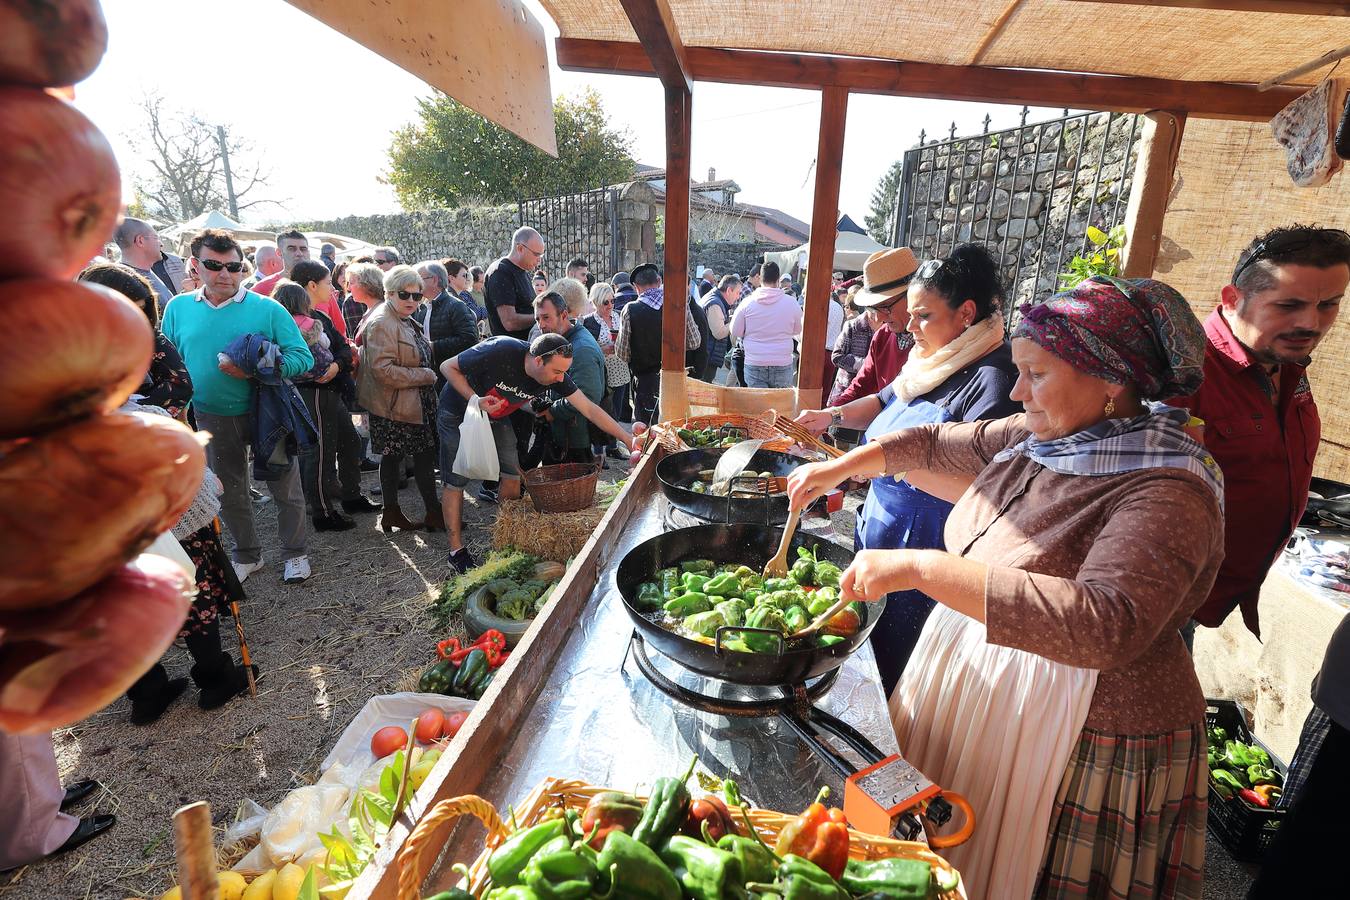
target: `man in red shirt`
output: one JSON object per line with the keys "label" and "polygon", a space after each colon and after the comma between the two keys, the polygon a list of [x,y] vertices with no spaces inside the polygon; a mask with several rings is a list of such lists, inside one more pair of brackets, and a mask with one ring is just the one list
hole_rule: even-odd
{"label": "man in red shirt", "polygon": [[1350,235],[1340,230],[1295,226],[1276,229],[1257,238],[1241,253],[1230,284],[1222,288],[1219,307],[1204,322],[1207,338],[1203,387],[1194,395],[1169,402],[1188,409],[1204,423],[1204,442],[1222,467],[1225,484],[1225,559],[1207,601],[1192,614],[1196,623],[1217,628],[1239,606],[1247,628],[1260,637],[1257,604],[1261,585],[1304,511],[1320,434],[1320,421],[1306,373],[1312,351],[1335,323],[1350,276]]}
{"label": "man in red shirt", "polygon": [[886,274],[878,276],[887,280],[879,282],[864,275],[864,288],[854,296],[853,303],[858,308],[871,310],[878,325],[869,345],[867,355],[854,378],[834,401],[835,409],[856,399],[876,394],[894,379],[906,361],[914,343],[912,335],[908,333],[909,315],[907,303],[908,285],[919,265],[909,247],[874,253],[868,260],[879,272],[884,263]]}

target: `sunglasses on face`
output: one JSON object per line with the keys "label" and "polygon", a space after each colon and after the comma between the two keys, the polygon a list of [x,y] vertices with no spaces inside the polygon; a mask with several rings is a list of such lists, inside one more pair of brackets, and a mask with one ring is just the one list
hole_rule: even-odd
{"label": "sunglasses on face", "polygon": [[1339,244],[1342,248],[1350,248],[1350,233],[1339,229],[1317,229],[1276,236],[1270,240],[1258,243],[1234,271],[1231,283],[1236,284],[1243,273],[1258,261],[1303,250],[1318,244],[1325,243]]}
{"label": "sunglasses on face", "polygon": [[386,259],[382,259],[376,258],[374,261],[376,265],[381,266],[390,264],[393,260]]}
{"label": "sunglasses on face", "polygon": [[421,301],[424,296],[422,292],[414,291],[401,291],[394,292],[399,299],[404,301],[411,300]]}
{"label": "sunglasses on face", "polygon": [[218,272],[223,269],[233,273],[238,273],[242,271],[244,267],[243,261],[222,262],[215,260],[197,258],[197,262],[211,272]]}

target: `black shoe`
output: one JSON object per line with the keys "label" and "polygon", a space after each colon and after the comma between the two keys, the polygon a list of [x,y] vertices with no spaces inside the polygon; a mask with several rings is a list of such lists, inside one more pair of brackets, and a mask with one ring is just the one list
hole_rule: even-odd
{"label": "black shoe", "polygon": [[363,495],[358,498],[353,500],[346,500],[342,501],[342,506],[344,511],[349,514],[376,513],[382,510],[382,504],[374,502]]}
{"label": "black shoe", "polygon": [[475,567],[477,563],[470,554],[466,547],[462,547],[458,550],[450,552],[447,563],[459,573],[462,574]]}
{"label": "black shoe", "polygon": [[360,464],[359,469],[360,472],[367,472],[378,471],[380,465],[378,461],[371,460],[367,458],[363,458]]}
{"label": "black shoe", "polygon": [[610,448],[605,452],[608,457],[613,459],[627,461],[630,456],[630,452],[616,446]]}
{"label": "black shoe", "polygon": [[148,725],[159,719],[171,704],[183,693],[187,686],[187,678],[167,679],[157,687],[134,694],[128,692],[132,699],[131,724],[139,726]]}
{"label": "black shoe", "polygon": [[66,786],[64,796],[60,804],[60,810],[65,811],[86,799],[102,786],[95,780],[81,780]]}
{"label": "black shoe", "polygon": [[[203,710],[212,710],[217,709],[248,690],[248,679],[246,669],[225,654],[225,664],[214,673],[199,672],[199,666],[194,666],[192,670],[193,679],[199,687],[199,695],[198,706]],[[254,664],[251,668],[256,680],[258,669]]]}
{"label": "black shoe", "polygon": [[76,829],[65,842],[48,856],[53,856],[73,850],[90,840],[105,832],[116,824],[116,817],[112,815],[96,815],[88,817],[81,818]]}
{"label": "black shoe", "polygon": [[322,516],[316,516],[312,519],[315,531],[344,531],[354,528],[356,524],[355,520],[337,513],[333,512]]}
{"label": "black shoe", "polygon": [[494,504],[499,502],[499,496],[497,492],[484,487],[480,489],[477,495],[477,499],[481,502]]}

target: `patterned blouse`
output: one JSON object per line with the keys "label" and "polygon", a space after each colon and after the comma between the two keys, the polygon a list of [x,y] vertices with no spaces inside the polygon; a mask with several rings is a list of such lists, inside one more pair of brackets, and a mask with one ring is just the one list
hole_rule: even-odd
{"label": "patterned blouse", "polygon": [[172,341],[156,329],[154,351],[146,378],[138,392],[142,395],[141,403],[162,408],[176,419],[182,420],[193,393],[192,381],[180,355]]}

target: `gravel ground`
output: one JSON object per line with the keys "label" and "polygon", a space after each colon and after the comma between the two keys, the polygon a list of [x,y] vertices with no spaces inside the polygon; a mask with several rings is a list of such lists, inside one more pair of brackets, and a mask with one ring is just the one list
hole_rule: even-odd
{"label": "gravel ground", "polygon": [[[315,575],[302,586],[282,585],[280,561],[269,557],[267,567],[247,580],[244,616],[252,654],[261,671],[258,699],[241,698],[210,714],[197,709],[193,687],[156,723],[141,729],[128,724],[129,704],[123,700],[54,737],[62,779],[97,778],[105,788],[80,810],[116,813],[119,823],[109,832],[69,854],[0,877],[0,900],[27,898],[98,898],[155,897],[174,883],[171,815],[181,804],[208,800],[219,835],[245,797],[270,807],[292,788],[315,780],[319,762],[369,696],[391,691],[407,672],[428,662],[428,647],[445,635],[433,632],[428,604],[446,573],[444,534],[382,534],[375,515],[366,515],[351,532],[311,534],[310,555]],[[1252,869],[1234,861],[1211,835],[1207,847],[1205,900],[1238,900],[1245,896]],[[477,559],[485,556],[494,507],[480,505],[470,494],[465,504],[466,536]],[[270,501],[256,506],[264,547],[275,543],[275,509]],[[180,646],[165,657],[171,676],[185,676],[192,661]],[[402,508],[413,518],[422,507],[412,485],[401,492]],[[625,477],[628,465],[611,461],[605,480]],[[835,515],[836,530],[851,532],[846,513]],[[226,647],[234,647],[230,620],[224,620]],[[367,490],[377,484],[373,473],[365,476]]]}
{"label": "gravel ground", "polygon": [[[370,696],[391,691],[407,671],[425,666],[435,641],[448,635],[434,632],[428,605],[447,573],[445,534],[421,532],[382,534],[376,515],[361,515],[353,531],[313,533],[308,544],[314,577],[300,586],[281,583],[281,561],[268,554],[266,568],[248,577],[243,614],[251,653],[260,670],[258,699],[242,697],[209,714],[198,709],[194,685],[154,724],[139,729],[128,722],[130,704],[124,698],[82,723],[54,734],[62,780],[97,778],[106,789],[80,808],[82,813],[116,813],[119,822],[112,830],[71,853],[0,877],[0,898],[110,898],[157,896],[174,883],[171,815],[181,804],[208,800],[218,830],[229,824],[243,797],[270,807],[292,788],[315,780],[318,766],[343,729]],[[478,560],[485,556],[496,507],[480,505],[470,493],[465,501],[466,539]],[[276,546],[276,509],[270,500],[255,504],[263,547]],[[181,646],[173,647],[164,661],[172,677],[186,676],[192,660]],[[401,493],[401,508],[414,519],[423,507],[411,483]],[[605,480],[625,477],[629,466],[611,459]],[[237,648],[231,620],[222,620],[225,647]],[[363,478],[368,491],[379,483],[375,472]]]}

